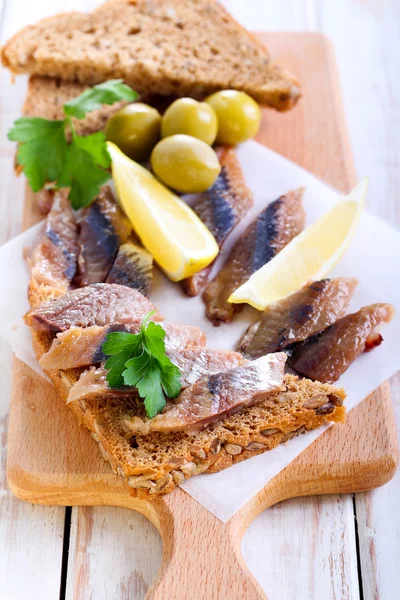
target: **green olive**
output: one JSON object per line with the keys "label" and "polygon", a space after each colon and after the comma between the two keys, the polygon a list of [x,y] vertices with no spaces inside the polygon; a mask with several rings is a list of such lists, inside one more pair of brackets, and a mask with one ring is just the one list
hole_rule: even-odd
{"label": "green olive", "polygon": [[259,105],[249,96],[246,93],[234,90],[224,90],[213,94],[206,98],[205,102],[212,106],[217,116],[218,122],[218,131],[216,141],[220,144],[235,145],[243,142],[255,136],[259,130],[261,119],[261,111]]}
{"label": "green olive", "polygon": [[206,190],[213,185],[221,169],[217,156],[213,149],[203,141],[188,135],[178,134],[162,139],[155,147],[151,155],[151,165],[154,172],[159,179],[168,186],[182,193],[198,193]]}
{"label": "green olive", "polygon": [[210,145],[215,141],[218,126],[216,114],[212,107],[204,102],[198,102],[191,98],[182,98],[175,101],[171,104],[163,115],[161,127],[161,134],[163,138],[177,134],[184,134],[192,136],[201,140]]}
{"label": "green olive", "polygon": [[125,154],[135,161],[143,161],[148,159],[153,148],[160,138],[161,116],[156,109],[142,103],[134,103],[126,106],[119,110],[108,120],[105,131],[107,139],[117,145],[121,150]]}

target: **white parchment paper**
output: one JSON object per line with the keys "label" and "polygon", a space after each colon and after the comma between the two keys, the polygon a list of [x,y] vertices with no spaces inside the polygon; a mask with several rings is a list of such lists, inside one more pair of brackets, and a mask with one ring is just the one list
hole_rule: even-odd
{"label": "white parchment paper", "polygon": [[[356,277],[359,283],[350,306],[350,312],[368,303],[383,301],[392,303],[398,311],[391,323],[380,328],[385,342],[374,350],[359,357],[342,377],[337,385],[345,387],[347,394],[346,406],[349,410],[354,407],[400,368],[400,353],[398,349],[400,334],[400,232],[379,218],[365,212],[362,216],[358,229],[348,251],[330,275]],[[247,142],[237,150],[247,182],[254,194],[254,208],[230,237],[215,266],[214,273],[219,269],[239,235],[266,205],[290,189],[302,186],[306,187],[304,201],[308,225],[325,212],[340,198],[340,194],[301,168],[279,155],[254,142]],[[323,432],[322,428],[296,438],[268,452],[237,464],[220,473],[196,476],[184,483],[184,489],[224,523]],[[35,226],[0,248],[0,279],[4,288],[0,298],[0,335],[8,340],[17,356],[37,372],[41,372],[32,350],[29,330],[23,323],[23,316],[28,308],[26,294],[29,277],[28,270],[22,257],[23,248],[31,244],[40,226]],[[197,325],[207,333],[208,347],[233,348],[248,325],[254,321],[259,313],[248,306],[231,324],[215,328],[205,317],[201,298],[188,298],[183,295],[179,286],[169,281],[157,270],[151,299],[169,322]]]}

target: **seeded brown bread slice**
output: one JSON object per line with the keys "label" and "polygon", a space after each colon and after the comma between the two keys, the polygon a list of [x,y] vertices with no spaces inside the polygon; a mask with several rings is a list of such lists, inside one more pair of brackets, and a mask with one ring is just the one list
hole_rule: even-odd
{"label": "seeded brown bread slice", "polygon": [[[77,401],[69,404],[80,423],[86,426],[97,443],[104,459],[109,462],[114,472],[122,476],[129,491],[133,494],[149,498],[168,493],[190,476],[204,472],[216,472],[270,449],[308,430],[315,429],[327,421],[343,422],[345,418],[344,391],[327,384],[322,384],[287,374],[285,381],[286,391],[271,395],[269,399],[213,424],[200,432],[190,435],[184,433],[166,434],[152,434],[145,437],[133,436],[130,430],[130,422],[136,416],[143,416],[143,404],[140,400],[123,398],[113,399],[97,398]],[[82,370],[76,369],[67,371],[47,371],[61,398],[65,401],[70,388],[77,380]],[[50,346],[52,335],[47,333],[32,331],[34,349],[39,359]]]}
{"label": "seeded brown bread slice", "polygon": [[6,43],[1,54],[3,64],[14,72],[45,76],[92,85],[118,76],[141,93],[153,93],[201,98],[219,89],[233,88],[245,91],[261,104],[281,110],[291,109],[301,95],[297,79],[272,61],[266,48],[251,34],[242,27],[214,0],[113,0],[102,5],[90,14],[75,12],[60,14],[24,28]]}

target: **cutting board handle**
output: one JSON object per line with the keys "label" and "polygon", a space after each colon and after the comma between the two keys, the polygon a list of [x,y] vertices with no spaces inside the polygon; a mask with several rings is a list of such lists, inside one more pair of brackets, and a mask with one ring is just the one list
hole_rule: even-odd
{"label": "cutting board handle", "polygon": [[236,518],[224,524],[182,490],[177,488],[172,494],[152,504],[157,517],[151,519],[160,531],[164,544],[163,562],[158,575],[146,596],[147,600],[266,600],[265,594],[248,569],[241,554],[240,545],[243,532]]}

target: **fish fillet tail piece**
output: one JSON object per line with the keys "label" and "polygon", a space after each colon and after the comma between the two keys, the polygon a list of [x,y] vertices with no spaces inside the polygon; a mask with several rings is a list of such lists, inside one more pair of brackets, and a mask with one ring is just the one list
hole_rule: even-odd
{"label": "fish fillet tail piece", "polygon": [[[252,194],[245,182],[240,164],[233,148],[229,147],[218,147],[216,151],[221,165],[221,171],[212,187],[200,195],[192,206],[194,211],[212,233],[220,249],[222,248],[228,236],[246,214],[253,204]],[[182,281],[182,289],[188,296],[195,296],[199,294],[208,281],[212,268],[212,264],[205,269]]]}
{"label": "fish fillet tail piece", "polygon": [[250,225],[235,244],[225,264],[214,279],[204,290],[203,297],[206,307],[206,315],[215,326],[222,322],[231,323],[235,311],[242,309],[241,305],[228,303],[229,296],[252,275],[277,254],[297,235],[303,230],[305,222],[305,215],[302,203],[304,188],[300,188],[289,192],[268,205]]}
{"label": "fish fillet tail piece", "polygon": [[114,389],[110,388],[106,380],[107,372],[103,367],[96,368],[92,367],[84,372],[82,374],[78,380],[70,389],[66,404],[68,404],[75,401],[85,399],[90,399],[95,397],[110,398],[138,398],[138,393],[136,388],[118,389]]}
{"label": "fish fillet tail piece", "polygon": [[329,383],[337,381],[353,362],[362,352],[370,350],[381,343],[383,337],[378,335],[371,338],[374,329],[382,323],[390,321],[394,313],[394,309],[390,304],[378,303],[363,307],[358,312],[345,316],[321,332],[294,346],[288,361],[289,365],[298,372],[313,380]]}
{"label": "fish fillet tail piece", "polygon": [[149,312],[156,311],[151,320],[160,322],[163,318],[152,303],[137,290],[115,284],[100,283],[72,290],[60,297],[30,311],[25,317],[25,322],[34,329],[40,331],[61,332],[73,327],[102,326],[115,323],[126,324],[130,325],[140,323]]}
{"label": "fish fillet tail piece", "polygon": [[120,246],[117,256],[105,282],[108,283],[113,283],[133,288],[139,290],[146,298],[150,295],[153,279],[153,257],[147,250],[132,242],[129,241]]}
{"label": "fish fillet tail piece", "polygon": [[[140,328],[140,324],[126,325],[116,323],[109,325],[101,326],[93,326],[84,328],[78,327],[72,327],[60,333],[55,337],[49,350],[44,354],[40,360],[41,367],[48,370],[69,369],[89,366],[105,361],[107,357],[102,350],[102,346],[108,334],[114,332],[121,332],[137,334]],[[188,349],[193,349],[205,346],[206,340],[204,333],[197,327],[191,326],[169,325],[161,325],[165,329],[166,335],[164,340],[167,353],[174,353]]]}
{"label": "fish fillet tail piece", "polygon": [[76,271],[77,257],[79,250],[77,241],[78,237],[78,230],[75,217],[65,191],[52,193],[53,203],[42,232],[32,248],[28,260],[31,271],[31,280],[29,285],[28,294],[31,305],[37,305],[42,301],[51,297],[55,297],[67,292]]}
{"label": "fish fillet tail piece", "polygon": [[111,190],[108,186],[104,186],[99,195],[91,205],[81,211],[79,221],[80,228],[79,241],[80,251],[78,259],[78,271],[76,279],[77,284],[83,287],[91,284],[104,282],[108,275],[117,255],[120,245],[125,243],[132,229],[131,224],[116,204]]}
{"label": "fish fillet tail piece", "polygon": [[358,281],[350,278],[337,278],[318,281],[304,287],[297,292],[282,300],[272,303],[263,313],[260,320],[251,325],[239,342],[238,349],[248,358],[254,359],[267,353],[279,351],[296,342],[302,341],[324,329],[344,315],[346,311]]}
{"label": "fish fillet tail piece", "polygon": [[267,355],[255,361],[247,362],[246,364],[201,378],[195,383],[182,392],[175,401],[168,404],[165,408],[163,413],[146,422],[138,419],[131,423],[130,428],[136,428],[133,432],[142,435],[147,435],[152,432],[169,433],[184,431],[188,432],[202,429],[210,423],[240,411],[244,408],[266,399],[269,394],[279,391],[284,391],[284,369],[286,358],[285,353],[276,353]]}
{"label": "fish fillet tail piece", "polygon": [[200,294],[201,290],[207,285],[215,260],[210,264],[210,265],[198,273],[192,276],[181,281],[181,286],[183,291],[186,295],[190,297],[194,297]]}

